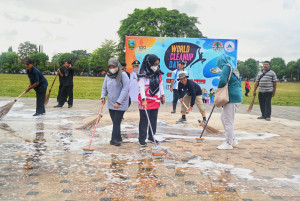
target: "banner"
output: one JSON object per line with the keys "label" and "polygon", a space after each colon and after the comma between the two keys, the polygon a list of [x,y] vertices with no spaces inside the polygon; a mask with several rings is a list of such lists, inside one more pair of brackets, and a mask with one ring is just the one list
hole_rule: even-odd
{"label": "banner", "polygon": [[170,90],[170,85],[172,76],[172,72],[178,68],[178,64],[180,60],[186,61],[186,67],[183,69],[188,72],[189,78],[199,84],[203,92],[202,98],[208,103],[213,103],[213,97],[208,95],[214,92],[218,84],[221,71],[216,64],[217,60],[220,55],[225,54],[231,57],[231,64],[235,69],[237,65],[237,40],[233,39],[220,39],[198,38],[177,38],[155,37],[131,36],[126,36],[126,55],[127,71],[132,73],[132,62],[137,60],[142,64],[145,54],[156,54],[160,59],[160,68],[164,73],[163,77],[164,87],[167,102],[172,102],[173,96],[172,92]]}

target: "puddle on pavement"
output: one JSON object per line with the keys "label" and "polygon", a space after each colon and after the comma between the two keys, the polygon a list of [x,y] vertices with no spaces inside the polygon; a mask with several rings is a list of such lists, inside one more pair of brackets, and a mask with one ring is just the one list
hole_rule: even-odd
{"label": "puddle on pavement", "polygon": [[[15,180],[19,181],[19,189],[22,189],[21,185],[28,182],[28,178],[39,177],[39,175],[45,175],[62,183],[68,183],[73,192],[92,192],[96,191],[107,193],[107,196],[121,197],[126,192],[131,192],[136,199],[155,199],[154,191],[164,192],[168,197],[176,197],[180,194],[192,193],[207,195],[216,198],[224,198],[221,192],[233,192],[232,197],[236,197],[236,189],[247,191],[248,188],[244,181],[260,181],[251,175],[252,170],[248,169],[237,168],[232,165],[216,163],[211,160],[203,159],[199,156],[189,152],[184,156],[172,152],[169,147],[164,146],[164,141],[176,141],[193,139],[201,134],[202,129],[184,127],[177,125],[166,125],[163,121],[158,124],[156,139],[163,143],[158,145],[158,150],[152,144],[145,148],[136,148],[138,135],[138,123],[122,122],[122,131],[123,145],[119,147],[108,146],[111,135],[112,125],[105,126],[100,124],[94,136],[92,146],[95,150],[93,154],[85,155],[82,149],[88,146],[92,131],[77,130],[78,122],[82,116],[87,116],[79,111],[51,111],[39,118],[33,118],[29,109],[23,113],[15,108],[8,117],[3,120],[0,125],[1,132],[8,136],[8,139],[1,138],[0,150],[1,158],[0,183],[4,183],[8,189],[15,185]],[[239,140],[248,139],[263,139],[279,135],[268,133],[248,133],[237,130],[236,135]],[[224,135],[208,134],[204,137],[208,140],[224,140]],[[152,152],[164,152],[163,158],[158,159],[153,156]],[[41,180],[40,184],[47,188],[48,183]],[[24,138],[28,138],[33,142],[29,143],[24,142]],[[205,180],[205,186],[202,182],[201,178]],[[5,194],[2,190],[0,193]],[[17,170],[17,174],[13,173]]]}

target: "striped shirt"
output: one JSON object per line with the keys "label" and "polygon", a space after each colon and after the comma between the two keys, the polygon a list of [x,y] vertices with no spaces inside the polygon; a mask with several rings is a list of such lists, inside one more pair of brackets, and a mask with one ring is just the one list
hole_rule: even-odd
{"label": "striped shirt", "polygon": [[273,82],[277,82],[278,80],[274,71],[270,70],[267,72],[266,72],[264,76],[259,80],[263,73],[263,71],[259,71],[256,77],[256,81],[260,82],[259,83],[259,92],[264,92],[262,93],[269,92],[273,92]]}

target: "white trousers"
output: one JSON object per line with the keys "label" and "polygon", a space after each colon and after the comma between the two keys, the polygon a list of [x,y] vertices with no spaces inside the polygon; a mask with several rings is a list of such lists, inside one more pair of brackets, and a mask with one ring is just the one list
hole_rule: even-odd
{"label": "white trousers", "polygon": [[235,138],[234,129],[234,117],[238,107],[239,107],[240,103],[228,103],[223,106],[223,107],[221,115],[221,119],[225,132],[226,138],[226,142],[227,140],[228,144],[232,145],[233,142]]}

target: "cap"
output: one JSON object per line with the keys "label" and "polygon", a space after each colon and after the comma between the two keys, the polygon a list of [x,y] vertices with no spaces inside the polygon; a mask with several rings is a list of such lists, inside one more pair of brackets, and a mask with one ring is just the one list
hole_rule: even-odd
{"label": "cap", "polygon": [[183,63],[186,64],[186,61],[182,60],[180,60],[179,63]]}
{"label": "cap", "polygon": [[137,60],[136,60],[131,64],[134,65],[139,65],[141,63]]}
{"label": "cap", "polygon": [[188,78],[189,76],[184,72],[180,72],[182,73],[179,73],[177,81],[178,80],[179,82],[180,79],[185,77]]}
{"label": "cap", "polygon": [[30,59],[26,59],[25,62],[25,64],[33,64],[33,61]]}
{"label": "cap", "polygon": [[128,65],[124,62],[119,63],[123,66],[127,66]]}

